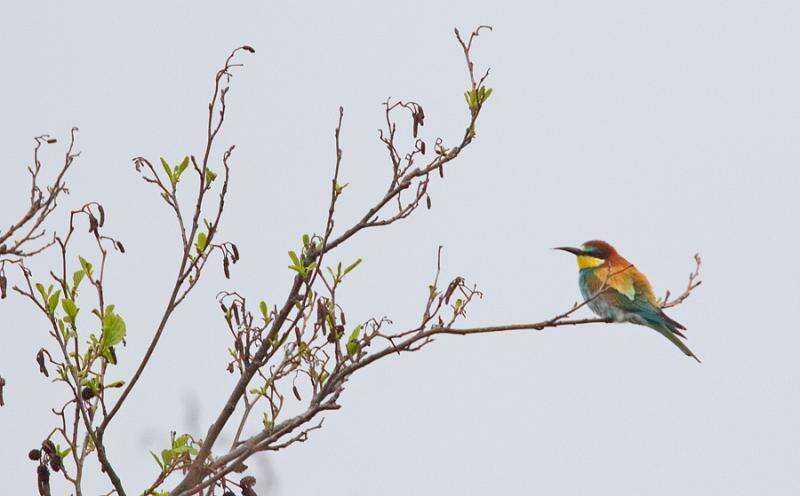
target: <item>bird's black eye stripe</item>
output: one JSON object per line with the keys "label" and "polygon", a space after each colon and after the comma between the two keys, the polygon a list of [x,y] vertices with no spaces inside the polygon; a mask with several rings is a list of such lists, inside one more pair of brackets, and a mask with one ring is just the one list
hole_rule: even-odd
{"label": "bird's black eye stripe", "polygon": [[605,259],[608,258],[609,254],[607,251],[599,247],[590,245],[584,248],[584,253],[589,256],[601,259]]}

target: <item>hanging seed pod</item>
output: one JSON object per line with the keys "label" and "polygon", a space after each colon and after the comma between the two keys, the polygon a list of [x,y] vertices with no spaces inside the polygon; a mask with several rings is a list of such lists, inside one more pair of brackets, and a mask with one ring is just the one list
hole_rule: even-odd
{"label": "hanging seed pod", "polygon": [[56,450],[54,444],[51,440],[47,439],[42,442],[42,451],[49,456],[53,456],[54,455]]}
{"label": "hanging seed pod", "polygon": [[37,465],[37,483],[39,494],[41,496],[51,496],[49,480],[50,478],[50,473],[46,465]]}
{"label": "hanging seed pod", "polygon": [[234,303],[232,306],[233,313],[235,321],[237,325],[237,326],[241,325],[240,317],[239,315],[238,306]]}
{"label": "hanging seed pod", "polygon": [[33,449],[28,453],[28,457],[30,460],[37,461],[41,458],[41,451],[38,449]]}
{"label": "hanging seed pod", "polygon": [[89,228],[89,232],[94,234],[97,235],[98,224],[98,220],[91,214],[89,214],[89,221],[90,223]]}
{"label": "hanging seed pod", "polygon": [[39,371],[46,377],[50,377],[45,365],[45,349],[40,349],[36,356],[36,361],[39,367]]}

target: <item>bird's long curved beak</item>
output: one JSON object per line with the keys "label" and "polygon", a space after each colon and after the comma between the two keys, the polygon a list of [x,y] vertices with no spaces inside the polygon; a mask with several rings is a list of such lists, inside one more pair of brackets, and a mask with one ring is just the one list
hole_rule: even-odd
{"label": "bird's long curved beak", "polygon": [[552,249],[565,251],[573,254],[577,256],[581,255],[583,254],[583,250],[579,249],[580,248],[568,247],[556,247]]}

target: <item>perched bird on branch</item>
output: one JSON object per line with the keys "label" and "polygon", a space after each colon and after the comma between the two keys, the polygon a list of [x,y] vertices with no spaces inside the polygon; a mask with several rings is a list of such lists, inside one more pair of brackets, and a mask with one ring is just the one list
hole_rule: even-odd
{"label": "perched bird on branch", "polygon": [[659,332],[689,356],[700,362],[699,358],[680,340],[687,338],[681,331],[687,328],[667,316],[663,311],[646,276],[624,258],[608,243],[598,240],[591,240],[578,247],[560,247],[556,248],[576,255],[579,268],[579,287],[587,305],[598,316],[613,322],[628,322],[649,327]]}

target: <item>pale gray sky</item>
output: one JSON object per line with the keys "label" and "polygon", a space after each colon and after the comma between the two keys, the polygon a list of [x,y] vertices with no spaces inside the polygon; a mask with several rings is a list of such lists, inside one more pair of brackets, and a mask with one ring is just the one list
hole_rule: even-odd
{"label": "pale gray sky", "polygon": [[[63,139],[71,125],[79,125],[81,158],[69,178],[72,192],[64,207],[95,199],[107,206],[108,228],[125,242],[128,254],[111,260],[109,296],[128,321],[128,347],[120,352],[119,378],[127,377],[149,339],[171,285],[178,248],[174,222],[156,194],[133,173],[132,156],[177,157],[200,150],[211,76],[232,47],[248,42],[258,50],[232,82],[228,125],[220,143],[236,143],[234,174],[222,235],[239,243],[243,257],[230,282],[213,269],[169,327],[152,364],[106,439],[124,480],[135,491],[154,478],[155,465],[146,451],[163,446],[171,429],[205,431],[233,381],[225,371],[227,338],[212,295],[233,286],[253,298],[279,299],[290,285],[285,256],[303,233],[322,229],[333,153],[332,134],[338,105],[345,106],[343,177],[352,184],[341,207],[339,226],[363,211],[386,184],[388,165],[375,131],[382,123],[381,102],[388,96],[417,99],[426,109],[425,135],[457,138],[465,118],[466,71],[451,29],[491,23],[496,30],[479,40],[476,61],[492,67],[493,94],[478,126],[479,139],[432,189],[433,207],[390,229],[364,233],[341,251],[342,259],[366,258],[344,295],[350,320],[386,314],[399,324],[414,321],[425,297],[438,244],[445,245],[444,271],[477,282],[487,295],[469,315],[474,324],[530,321],[551,317],[579,298],[575,261],[548,248],[598,237],[608,240],[648,275],[659,293],[683,288],[695,250],[705,258],[702,288],[671,314],[689,328],[689,344],[705,362],[699,366],[651,330],[629,325],[597,325],[529,333],[441,339],[425,351],[379,364],[351,381],[342,404],[310,442],[270,457],[276,495],[539,494],[576,495],[788,495],[800,492],[799,334],[796,319],[800,274],[796,261],[800,142],[800,3],[787,1],[642,1],[422,2],[172,2],[44,2],[7,4],[0,22],[3,193],[0,197],[1,222],[9,222],[24,206],[32,136],[48,131]],[[8,379],[7,406],[0,409],[0,464],[5,494],[34,492],[34,466],[24,456],[53,426],[51,413],[65,391],[39,376],[32,358],[45,340],[46,324],[15,296],[1,303],[0,373]],[[108,484],[89,478],[86,494],[98,494]],[[46,157],[56,162],[64,149],[51,146]]]}

